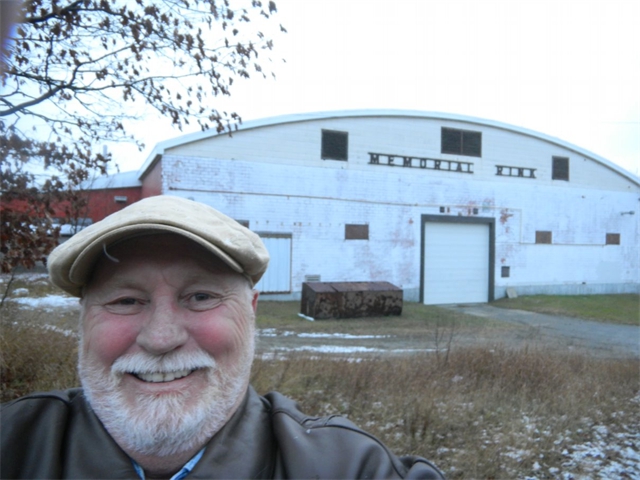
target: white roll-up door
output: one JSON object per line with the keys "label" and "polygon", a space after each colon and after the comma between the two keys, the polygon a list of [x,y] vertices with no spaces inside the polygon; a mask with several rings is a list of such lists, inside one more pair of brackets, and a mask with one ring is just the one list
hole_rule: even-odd
{"label": "white roll-up door", "polygon": [[423,298],[425,304],[480,303],[489,302],[490,234],[489,225],[480,223],[426,222],[424,228],[424,267]]}
{"label": "white roll-up door", "polygon": [[260,236],[270,255],[270,261],[267,270],[261,279],[254,287],[262,293],[287,293],[291,291],[291,235],[261,233]]}

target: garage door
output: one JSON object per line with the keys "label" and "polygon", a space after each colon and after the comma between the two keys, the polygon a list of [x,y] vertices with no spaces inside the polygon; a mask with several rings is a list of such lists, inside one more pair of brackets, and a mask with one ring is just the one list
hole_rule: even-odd
{"label": "garage door", "polygon": [[480,303],[489,302],[490,232],[489,224],[463,223],[448,223],[426,222],[424,226],[423,298],[425,304]]}
{"label": "garage door", "polygon": [[270,255],[270,261],[267,270],[261,279],[254,287],[262,293],[289,293],[291,290],[291,235],[283,234],[277,234],[259,233],[260,236]]}

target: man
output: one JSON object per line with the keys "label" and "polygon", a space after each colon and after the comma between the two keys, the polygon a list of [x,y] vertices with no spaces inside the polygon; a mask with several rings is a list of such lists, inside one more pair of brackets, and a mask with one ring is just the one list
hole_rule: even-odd
{"label": "man", "polygon": [[308,418],[288,399],[275,392],[261,397],[248,385],[254,351],[255,317],[258,295],[253,287],[267,269],[269,255],[258,236],[209,206],[176,197],[161,196],[144,199],[83,230],[51,253],[48,264],[51,281],[81,301],[81,332],[78,369],[83,389],[34,394],[2,406],[2,478],[299,478],[443,478],[440,472],[426,460],[415,457],[394,457],[381,443],[342,418]]}

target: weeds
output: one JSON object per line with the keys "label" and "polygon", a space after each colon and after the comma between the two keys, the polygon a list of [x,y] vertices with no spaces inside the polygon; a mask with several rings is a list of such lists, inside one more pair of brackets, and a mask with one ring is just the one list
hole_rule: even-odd
{"label": "weeds", "polygon": [[[251,382],[261,394],[275,389],[297,400],[303,411],[313,415],[344,415],[384,441],[393,451],[424,456],[434,461],[452,478],[513,478],[540,474],[552,477],[567,466],[567,457],[579,444],[591,441],[598,432],[617,438],[621,435],[636,435],[640,425],[640,380],[637,361],[597,359],[579,355],[564,355],[540,349],[467,348],[451,351],[447,362],[438,362],[433,354],[363,359],[296,355],[276,360],[256,359]],[[19,327],[3,321],[1,369],[3,401],[34,391],[76,386],[76,339],[37,327]],[[573,472],[585,467],[575,464]]]}
{"label": "weeds", "polygon": [[11,291],[12,285],[14,282],[16,277],[16,273],[14,269],[10,274],[9,273],[8,280],[5,287],[4,287],[2,295],[0,299],[0,308],[4,307],[5,301],[8,297]]}
{"label": "weeds", "polygon": [[2,402],[37,391],[44,391],[69,388],[79,384],[76,373],[77,349],[77,338],[39,327],[14,325],[3,318],[1,326],[0,347],[0,379],[2,388],[0,397]]}
{"label": "weeds", "polygon": [[[444,365],[448,364],[452,347],[452,343],[455,337],[457,329],[457,324],[454,318],[448,325],[444,327],[439,317],[435,323],[434,333],[434,337],[436,360],[438,365],[444,364]],[[443,355],[442,350],[444,350],[444,358],[442,358]],[[443,341],[445,344],[443,347]]]}
{"label": "weeds", "polygon": [[341,414],[383,439],[393,451],[423,455],[433,460],[446,471],[450,478],[510,478],[532,474],[539,469],[552,477],[554,468],[561,469],[566,458],[562,453],[572,445],[591,438],[593,427],[602,426],[613,432],[623,432],[632,424],[636,430],[640,424],[640,410],[637,400],[640,384],[637,361],[596,359],[577,355],[564,355],[536,349],[513,350],[503,349],[468,348],[451,352],[448,363],[437,362],[435,355],[419,355],[396,358],[379,358],[356,362],[351,359],[293,357],[280,361],[256,361],[252,383],[263,393],[271,389],[269,379],[281,372],[279,391],[298,400],[303,410],[313,414]]}

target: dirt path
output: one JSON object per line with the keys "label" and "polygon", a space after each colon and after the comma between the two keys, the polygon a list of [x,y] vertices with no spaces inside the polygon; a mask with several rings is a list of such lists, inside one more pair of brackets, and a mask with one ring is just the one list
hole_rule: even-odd
{"label": "dirt path", "polygon": [[572,350],[585,350],[597,355],[615,357],[634,356],[640,358],[640,327],[629,325],[618,325],[568,317],[543,314],[519,310],[498,308],[487,304],[474,304],[472,305],[453,305],[444,307],[467,314],[489,318],[529,327],[531,331],[532,339],[555,346]]}

